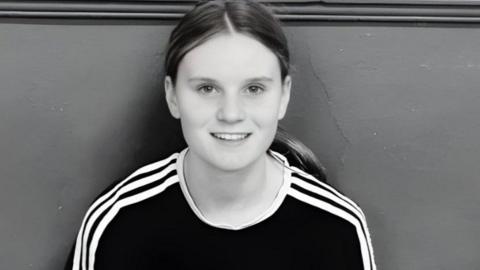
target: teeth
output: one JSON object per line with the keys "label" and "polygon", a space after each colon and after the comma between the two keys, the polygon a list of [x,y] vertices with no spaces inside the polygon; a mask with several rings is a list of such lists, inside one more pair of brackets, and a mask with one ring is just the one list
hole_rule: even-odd
{"label": "teeth", "polygon": [[245,139],[248,135],[248,133],[212,133],[213,136],[219,139],[231,141],[236,141]]}

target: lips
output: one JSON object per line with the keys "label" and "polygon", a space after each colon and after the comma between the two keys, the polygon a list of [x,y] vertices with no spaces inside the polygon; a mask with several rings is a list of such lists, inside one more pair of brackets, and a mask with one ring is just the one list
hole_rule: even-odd
{"label": "lips", "polygon": [[218,139],[225,141],[233,141],[231,142],[237,141],[241,141],[247,138],[252,134],[250,133],[210,133],[212,136]]}

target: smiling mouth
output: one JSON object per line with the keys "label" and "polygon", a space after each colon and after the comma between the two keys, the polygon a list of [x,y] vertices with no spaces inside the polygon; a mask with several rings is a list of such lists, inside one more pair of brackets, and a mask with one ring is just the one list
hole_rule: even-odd
{"label": "smiling mouth", "polygon": [[239,141],[243,140],[247,138],[252,134],[250,133],[210,133],[212,136],[218,139],[226,141]]}

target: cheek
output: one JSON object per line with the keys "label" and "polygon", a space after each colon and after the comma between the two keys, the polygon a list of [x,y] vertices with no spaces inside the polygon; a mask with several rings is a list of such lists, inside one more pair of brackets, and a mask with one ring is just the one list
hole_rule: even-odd
{"label": "cheek", "polygon": [[278,108],[277,106],[269,105],[264,104],[263,106],[257,106],[252,114],[253,115],[252,119],[256,126],[264,132],[269,134],[273,133],[273,135],[276,131],[278,123]]}
{"label": "cheek", "polygon": [[253,115],[255,115],[255,119],[260,123],[264,125],[275,125],[278,121],[280,102],[278,96],[273,96],[266,97],[264,101],[263,101],[258,104],[252,104],[251,109]]}
{"label": "cheek", "polygon": [[212,109],[213,107],[205,102],[191,95],[184,95],[179,97],[179,103],[180,118],[183,130],[187,130],[204,126],[212,117],[214,113]]}

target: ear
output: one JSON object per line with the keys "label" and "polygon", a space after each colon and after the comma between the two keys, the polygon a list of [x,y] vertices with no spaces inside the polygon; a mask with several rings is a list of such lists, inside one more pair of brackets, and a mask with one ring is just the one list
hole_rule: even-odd
{"label": "ear", "polygon": [[166,97],[166,101],[170,112],[173,117],[179,120],[180,116],[180,115],[178,107],[177,98],[176,92],[174,88],[173,83],[170,76],[166,76],[164,81],[164,85]]}
{"label": "ear", "polygon": [[287,75],[284,80],[282,86],[282,96],[281,96],[279,112],[278,117],[279,120],[283,119],[286,113],[290,98],[291,87],[292,83],[290,75]]}

